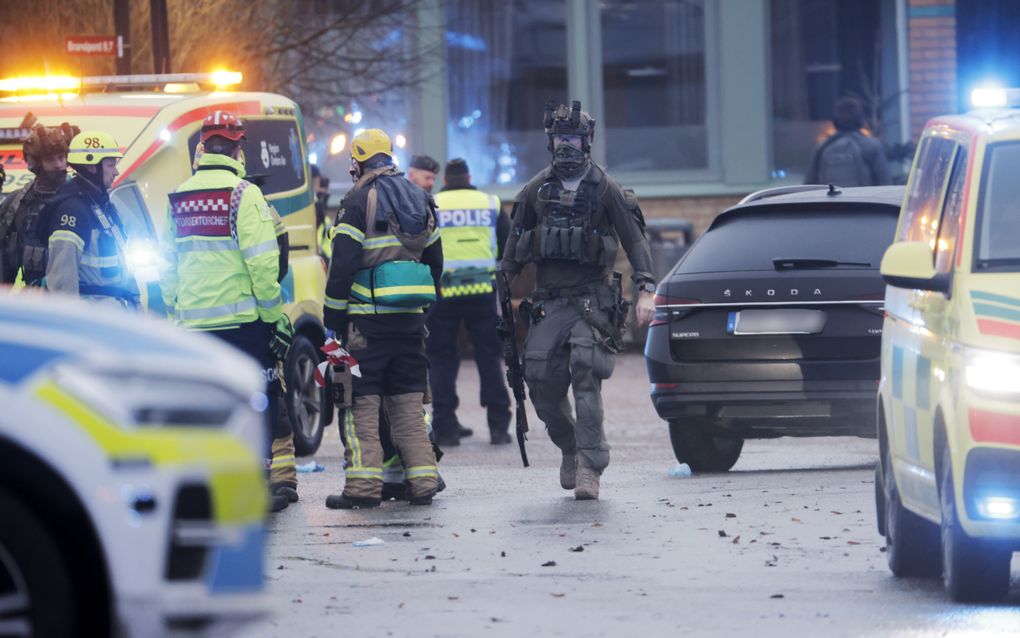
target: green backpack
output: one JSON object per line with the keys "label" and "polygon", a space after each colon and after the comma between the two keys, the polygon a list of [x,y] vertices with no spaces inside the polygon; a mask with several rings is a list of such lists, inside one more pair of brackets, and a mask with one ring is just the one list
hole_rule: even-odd
{"label": "green backpack", "polygon": [[351,290],[351,297],[358,302],[398,308],[419,309],[434,303],[436,299],[435,286],[430,269],[427,265],[414,261],[388,261],[372,268],[365,268],[357,271]]}

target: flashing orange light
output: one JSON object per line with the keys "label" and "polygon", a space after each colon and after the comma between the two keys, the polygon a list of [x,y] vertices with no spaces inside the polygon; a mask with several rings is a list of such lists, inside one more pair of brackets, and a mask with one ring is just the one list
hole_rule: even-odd
{"label": "flashing orange light", "polygon": [[47,93],[78,91],[81,85],[80,78],[69,76],[36,76],[32,77],[20,77],[0,79],[0,92],[49,92]]}
{"label": "flashing orange light", "polygon": [[344,133],[340,133],[332,138],[330,145],[330,154],[336,155],[342,152],[346,144],[346,136]]}
{"label": "flashing orange light", "polygon": [[243,79],[242,73],[235,71],[218,70],[210,73],[211,82],[218,87],[222,87],[236,85],[241,83]]}

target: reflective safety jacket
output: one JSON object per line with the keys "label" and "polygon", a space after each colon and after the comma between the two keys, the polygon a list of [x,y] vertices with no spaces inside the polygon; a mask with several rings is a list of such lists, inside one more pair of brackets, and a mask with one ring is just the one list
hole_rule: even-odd
{"label": "reflective safety jacket", "polygon": [[40,227],[46,229],[40,237],[46,237],[48,246],[45,285],[48,290],[89,298],[114,298],[129,306],[136,306],[138,302],[138,289],[133,277],[126,267],[125,248],[127,239],[124,227],[106,192],[79,175],[60,187],[42,211],[37,222]]}
{"label": "reflective safety jacket", "polygon": [[177,322],[188,328],[200,330],[223,329],[259,320],[274,324],[283,312],[279,274],[279,250],[271,209],[258,187],[244,180],[244,165],[228,156],[206,153],[200,160],[196,173],[169,196],[168,218],[161,248],[168,266],[161,280],[164,303]]}
{"label": "reflective safety jacket", "polygon": [[492,293],[494,289],[494,280],[498,250],[497,231],[500,209],[499,198],[474,189],[443,190],[435,196],[438,223],[444,239],[443,246],[444,268],[441,284],[442,297],[452,297]]}

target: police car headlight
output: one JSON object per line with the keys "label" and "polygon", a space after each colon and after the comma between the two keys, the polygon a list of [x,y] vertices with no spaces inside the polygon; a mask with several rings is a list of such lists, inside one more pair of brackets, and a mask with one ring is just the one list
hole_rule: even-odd
{"label": "police car headlight", "polygon": [[966,349],[964,353],[965,363],[965,377],[967,385],[973,390],[991,395],[1004,396],[1020,396],[1020,356],[1004,353],[971,349]]}
{"label": "police car headlight", "polygon": [[63,369],[56,371],[56,381],[63,388],[115,423],[125,427],[155,427],[166,426],[220,428],[225,426],[242,412],[255,413],[254,399],[241,397],[228,389],[208,382],[176,377],[101,370]]}

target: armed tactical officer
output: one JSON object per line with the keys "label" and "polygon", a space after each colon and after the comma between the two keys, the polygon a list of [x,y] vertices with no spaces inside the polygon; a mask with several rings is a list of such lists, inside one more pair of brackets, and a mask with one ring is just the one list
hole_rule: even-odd
{"label": "armed tactical officer", "polygon": [[422,410],[428,366],[424,345],[426,308],[434,302],[442,272],[442,249],[431,196],[405,178],[393,164],[393,149],[389,137],[380,129],[369,129],[356,136],[351,144],[351,173],[357,183],[344,197],[333,228],[333,252],[326,289],[324,316],[326,327],[335,332],[360,365],[361,376],[352,378],[353,407],[344,411],[342,423],[346,465],[343,493],[329,496],[326,505],[337,510],[379,506],[383,485],[383,450],[380,443],[379,422],[380,406],[385,409],[391,428],[391,437],[405,465],[411,504],[430,505],[438,487],[438,473]]}
{"label": "armed tactical officer", "polygon": [[0,206],[0,270],[3,274],[0,283],[14,284],[20,268],[25,285],[40,286],[45,275],[47,247],[44,236],[41,240],[39,235],[45,234],[45,229],[39,229],[38,224],[39,215],[58,189],[67,182],[67,156],[70,143],[80,130],[64,122],[60,127],[46,127],[40,124],[32,128],[23,144],[23,155],[28,168],[35,176],[30,183],[7,196]]}
{"label": "armed tactical officer", "polygon": [[266,455],[266,469],[270,469],[271,509],[278,512],[297,498],[289,419],[281,416],[283,393],[276,362],[286,356],[293,330],[283,308],[280,284],[280,252],[272,209],[257,186],[246,181],[241,142],[244,137],[243,123],[232,112],[216,111],[205,118],[200,132],[203,151],[195,174],[169,195],[169,210],[162,247],[168,265],[161,280],[164,302],[169,312],[181,326],[217,337],[258,360],[267,381],[268,409],[273,441]]}
{"label": "armed tactical officer", "polygon": [[77,175],[58,189],[40,214],[37,226],[45,232],[36,236],[41,241],[45,238],[47,252],[45,286],[52,291],[104,302],[113,302],[123,307],[134,308],[138,306],[139,293],[133,276],[126,267],[126,231],[115,208],[109,198],[109,190],[119,173],[116,167],[117,161],[123,156],[117,143],[111,135],[96,131],[81,132],[70,141],[67,161]]}
{"label": "armed tactical officer", "polygon": [[[525,376],[536,411],[562,454],[560,482],[563,489],[573,489],[577,500],[599,498],[599,476],[609,463],[609,448],[604,434],[601,382],[612,374],[615,355],[622,350],[622,330],[627,308],[608,280],[621,243],[634,270],[633,279],[640,292],[636,313],[639,323],[648,323],[654,313],[652,264],[642,214],[635,199],[626,195],[617,183],[589,158],[596,123],[575,100],[570,108],[547,103],[544,122],[553,163],[533,178],[515,198],[511,229],[500,267],[511,275],[517,275],[528,261],[536,263],[536,283],[530,311],[522,312],[531,323],[525,347]],[[566,396],[572,385],[577,417],[572,414]]]}
{"label": "armed tactical officer", "polygon": [[450,161],[445,168],[443,190],[436,195],[439,225],[443,235],[444,269],[441,285],[442,298],[436,303],[429,316],[427,350],[430,364],[433,399],[433,424],[440,447],[459,445],[460,427],[456,412],[459,402],[455,386],[461,359],[457,342],[461,323],[465,324],[471,340],[481,383],[480,400],[486,411],[491,444],[506,444],[512,441],[508,431],[511,418],[509,397],[503,378],[500,356],[500,342],[496,331],[498,319],[494,281],[499,249],[506,241],[510,225],[508,216],[502,212],[499,198],[474,189],[466,161],[458,158]]}

